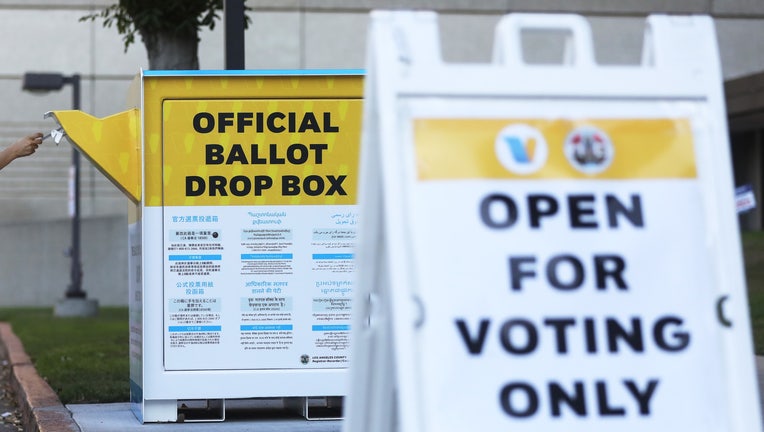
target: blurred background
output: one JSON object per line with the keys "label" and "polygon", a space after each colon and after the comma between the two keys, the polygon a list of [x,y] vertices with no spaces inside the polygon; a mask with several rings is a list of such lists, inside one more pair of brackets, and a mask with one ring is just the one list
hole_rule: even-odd
{"label": "blurred background", "polygon": [[[374,0],[248,0],[250,25],[245,33],[245,68],[250,69],[363,69],[368,15],[371,9],[425,9],[439,12],[443,60],[450,62],[490,62],[494,28],[501,16],[511,12],[568,12],[586,15],[592,27],[596,59],[603,64],[637,64],[641,57],[645,17],[652,13],[711,15],[715,20],[727,101],[736,185],[751,184],[757,202],[761,203],[764,117],[764,2],[758,0]],[[5,147],[23,136],[38,131],[49,132],[54,123],[42,117],[46,111],[72,108],[72,86],[44,94],[22,91],[22,76],[27,72],[51,72],[81,75],[81,110],[101,118],[125,110],[127,91],[137,72],[148,67],[147,53],[139,38],[127,49],[115,28],[104,28],[102,20],[80,22],[81,17],[97,12],[115,2],[103,0],[0,0],[0,135],[0,147]],[[63,296],[70,279],[70,260],[65,254],[72,241],[68,209],[71,148],[65,139],[58,147],[48,139],[34,156],[17,160],[0,172],[0,306],[50,306]],[[80,172],[82,289],[102,305],[127,305],[127,198],[83,158]],[[198,60],[202,69],[224,69],[224,23],[220,20],[214,30],[202,29]],[[762,212],[757,208],[740,216],[742,229],[762,230]],[[525,50],[541,61],[554,55],[554,49],[541,41]]]}

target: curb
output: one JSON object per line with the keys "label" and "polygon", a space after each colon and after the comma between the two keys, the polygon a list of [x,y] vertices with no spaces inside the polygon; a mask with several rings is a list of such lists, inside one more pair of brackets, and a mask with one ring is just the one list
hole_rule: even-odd
{"label": "curb", "polygon": [[0,349],[6,352],[11,370],[11,385],[16,395],[16,399],[22,414],[24,430],[32,432],[82,432],[74,420],[70,412],[62,403],[48,383],[39,376],[30,358],[26,353],[20,340],[13,332],[10,323],[0,322]]}

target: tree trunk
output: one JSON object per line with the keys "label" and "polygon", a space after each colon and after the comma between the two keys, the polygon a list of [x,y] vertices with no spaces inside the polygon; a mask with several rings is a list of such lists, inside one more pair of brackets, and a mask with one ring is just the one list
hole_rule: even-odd
{"label": "tree trunk", "polygon": [[198,51],[198,37],[196,34],[188,35],[180,35],[173,32],[164,32],[149,34],[141,30],[141,35],[148,54],[149,65],[149,69],[154,70],[199,70]]}

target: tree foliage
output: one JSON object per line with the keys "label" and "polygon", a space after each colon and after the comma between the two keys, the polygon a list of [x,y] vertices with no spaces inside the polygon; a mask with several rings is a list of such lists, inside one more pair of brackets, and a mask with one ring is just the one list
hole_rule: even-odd
{"label": "tree foliage", "polygon": [[[125,50],[134,42],[137,32],[146,40],[149,35],[168,34],[177,38],[193,38],[197,43],[199,39],[198,32],[200,28],[206,27],[212,30],[215,26],[216,20],[220,18],[218,14],[223,8],[223,0],[119,0],[119,2],[104,9],[99,12],[82,17],[80,21],[103,19],[104,27],[116,26],[119,34],[123,35]],[[249,23],[249,17],[245,16],[245,28]]]}
{"label": "tree foliage", "polygon": [[[223,0],[119,0],[118,2],[96,13],[82,17],[81,21],[103,19],[104,28],[115,26],[123,38],[125,52],[134,41],[136,33],[140,34],[147,51],[150,69],[199,69],[198,57],[199,29],[205,27],[214,29],[216,20],[220,18],[218,14],[223,8]],[[244,22],[246,28],[250,22],[245,13]],[[251,9],[245,6],[245,12]]]}

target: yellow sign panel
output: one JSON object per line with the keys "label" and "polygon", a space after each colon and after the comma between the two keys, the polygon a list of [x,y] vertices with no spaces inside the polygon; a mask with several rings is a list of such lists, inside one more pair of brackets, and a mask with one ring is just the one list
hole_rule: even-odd
{"label": "yellow sign panel", "polygon": [[696,178],[692,125],[688,119],[439,119],[416,119],[414,123],[418,176],[422,180],[468,179],[473,178],[514,179],[629,179]]}
{"label": "yellow sign panel", "polygon": [[163,200],[165,206],[244,205],[343,205],[356,204],[362,104],[361,99],[181,100],[167,99],[162,104],[162,137]]}
{"label": "yellow sign panel", "polygon": [[[168,129],[163,123],[163,112],[166,102],[174,100],[187,100],[193,103],[202,103],[227,100],[231,102],[255,99],[265,101],[291,100],[308,102],[312,100],[333,100],[337,103],[347,100],[357,100],[359,104],[363,95],[363,80],[361,75],[277,75],[260,76],[245,74],[223,75],[208,74],[196,75],[190,74],[170,75],[147,71],[143,78],[142,88],[143,94],[142,104],[143,120],[142,126],[143,140],[144,187],[142,201],[146,207],[163,206],[163,196],[166,192],[162,180],[169,174],[163,170],[163,133]],[[349,113],[354,119],[356,109],[360,120],[361,105],[350,103],[347,108],[354,112]],[[225,111],[229,112],[238,108],[229,106]],[[184,125],[184,131],[189,130],[188,125]],[[345,129],[340,134],[345,135]]]}
{"label": "yellow sign panel", "polygon": [[141,198],[141,178],[139,142],[139,113],[137,109],[132,109],[103,118],[97,118],[78,110],[56,111],[50,112],[64,130],[70,142],[114,184],[132,200],[137,203]]}

